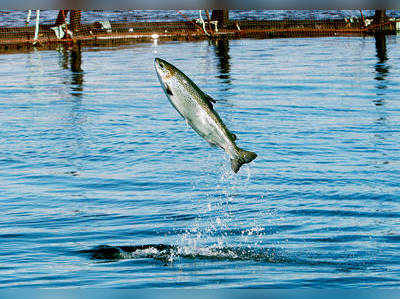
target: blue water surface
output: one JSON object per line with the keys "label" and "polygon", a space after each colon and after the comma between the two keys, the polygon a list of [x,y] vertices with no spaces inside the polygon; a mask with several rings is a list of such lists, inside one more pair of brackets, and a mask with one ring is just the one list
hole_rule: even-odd
{"label": "blue water surface", "polygon": [[[247,39],[230,41],[142,44],[109,48],[83,48],[79,50],[60,47],[58,51],[38,51],[0,55],[0,287],[34,286],[55,288],[64,287],[193,287],[200,288],[235,287],[293,288],[369,287],[373,286],[398,287],[400,279],[400,98],[400,53],[397,36],[385,38],[353,37],[257,40]],[[215,107],[228,127],[237,135],[239,146],[257,153],[258,158],[235,175],[230,169],[228,157],[220,149],[211,147],[187,126],[168,101],[158,82],[153,65],[154,57],[162,57],[180,68],[217,101]]]}

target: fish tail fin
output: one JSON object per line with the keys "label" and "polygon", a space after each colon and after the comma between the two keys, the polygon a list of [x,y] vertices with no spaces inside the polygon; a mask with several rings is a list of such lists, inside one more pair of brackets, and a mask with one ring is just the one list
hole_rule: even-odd
{"label": "fish tail fin", "polygon": [[237,147],[235,156],[232,158],[231,159],[231,167],[234,172],[237,173],[242,165],[248,163],[249,163],[254,160],[257,156],[257,154],[253,152],[244,150],[240,148],[238,148]]}

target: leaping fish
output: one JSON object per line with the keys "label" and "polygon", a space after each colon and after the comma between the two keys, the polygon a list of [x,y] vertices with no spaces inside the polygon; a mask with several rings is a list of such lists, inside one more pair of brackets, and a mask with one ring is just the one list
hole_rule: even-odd
{"label": "leaping fish", "polygon": [[162,59],[156,58],[154,62],[157,74],[162,87],[170,102],[179,113],[196,132],[208,142],[212,145],[218,146],[223,149],[230,157],[232,170],[237,173],[242,165],[250,162],[257,157],[256,153],[239,148],[236,144],[236,135],[229,131],[212,105],[217,101],[205,93],[189,78],[181,71],[173,65]]}

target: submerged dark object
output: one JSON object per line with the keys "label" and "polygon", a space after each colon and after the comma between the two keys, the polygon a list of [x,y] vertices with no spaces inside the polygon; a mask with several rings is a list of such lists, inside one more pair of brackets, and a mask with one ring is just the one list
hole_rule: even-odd
{"label": "submerged dark object", "polygon": [[[83,254],[88,254],[90,259],[109,260],[116,260],[124,258],[127,255],[137,253],[137,252],[152,249],[156,250],[159,256],[162,253],[170,253],[175,247],[170,245],[158,244],[145,244],[147,245],[125,246],[117,246],[101,245],[97,246],[92,249],[78,251]],[[158,258],[150,253],[149,252],[148,257]]]}
{"label": "submerged dark object", "polygon": [[147,258],[160,261],[167,265],[174,261],[177,258],[183,258],[193,260],[211,260],[234,261],[246,261],[248,260],[257,262],[278,263],[287,263],[292,261],[286,255],[278,249],[274,248],[256,248],[244,247],[198,248],[195,249],[163,244],[145,244],[147,245],[124,246],[118,246],[100,245],[90,249],[78,251],[81,254],[87,255],[90,259],[102,261],[115,261],[123,259],[140,259]]}

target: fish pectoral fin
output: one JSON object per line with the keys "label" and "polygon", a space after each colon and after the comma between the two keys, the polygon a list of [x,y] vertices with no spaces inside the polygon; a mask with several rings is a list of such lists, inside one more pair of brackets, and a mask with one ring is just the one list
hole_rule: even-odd
{"label": "fish pectoral fin", "polygon": [[168,84],[164,83],[165,89],[165,91],[167,94],[172,96],[173,94]]}

